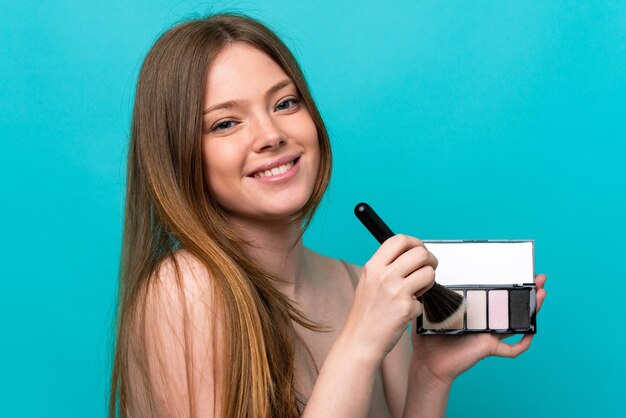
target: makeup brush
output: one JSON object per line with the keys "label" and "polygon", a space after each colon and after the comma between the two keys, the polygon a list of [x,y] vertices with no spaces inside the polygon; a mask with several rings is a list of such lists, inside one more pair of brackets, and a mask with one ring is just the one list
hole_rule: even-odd
{"label": "makeup brush", "polygon": [[[435,282],[433,287],[426,292],[419,298],[422,302],[424,315],[432,325],[433,329],[444,329],[462,320],[464,314],[466,309],[466,302],[463,296]],[[370,232],[381,244],[389,238],[395,235],[391,230],[368,204],[364,203],[359,203],[354,210],[356,216]]]}

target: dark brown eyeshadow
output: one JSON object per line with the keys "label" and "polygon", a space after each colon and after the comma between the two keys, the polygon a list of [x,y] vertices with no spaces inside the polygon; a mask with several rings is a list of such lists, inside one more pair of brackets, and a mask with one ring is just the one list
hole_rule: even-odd
{"label": "dark brown eyeshadow", "polygon": [[510,290],[509,300],[510,308],[509,310],[510,314],[510,329],[524,329],[529,327],[530,323],[530,312],[529,299],[530,295],[528,289],[516,289],[514,290]]}

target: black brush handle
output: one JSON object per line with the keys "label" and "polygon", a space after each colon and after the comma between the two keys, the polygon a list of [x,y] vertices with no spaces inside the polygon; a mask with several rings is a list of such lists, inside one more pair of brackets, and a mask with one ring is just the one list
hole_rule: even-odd
{"label": "black brush handle", "polygon": [[[391,237],[395,235],[391,230],[372,208],[367,203],[358,203],[354,210],[356,216],[362,223],[379,242],[381,244]],[[425,294],[431,291],[436,286],[431,287]],[[417,299],[421,301],[421,296]]]}
{"label": "black brush handle", "polygon": [[381,244],[394,235],[395,235],[391,230],[372,208],[367,203],[358,203],[354,210],[356,216],[362,223],[379,242]]}

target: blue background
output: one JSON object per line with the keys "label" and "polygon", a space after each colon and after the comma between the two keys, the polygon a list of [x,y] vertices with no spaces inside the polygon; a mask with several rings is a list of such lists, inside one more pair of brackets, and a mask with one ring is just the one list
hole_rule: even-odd
{"label": "blue background", "polygon": [[181,19],[210,11],[238,10],[263,20],[280,34],[300,60],[331,134],[335,158],[334,176],[325,200],[304,241],[316,251],[363,264],[378,246],[351,214],[355,203],[367,200],[396,231],[430,239],[535,238],[537,271],[548,273],[548,300],[538,319],[539,332],[530,351],[516,360],[487,359],[459,378],[452,388],[448,417],[613,417],[624,416],[624,328],[626,191],[626,1],[490,1],[306,2],[260,1],[217,2],[163,1],[32,1],[0,3],[0,179],[4,236],[0,243],[2,262],[0,286],[0,417],[104,417],[110,365],[111,327],[120,244],[126,147],[134,87],[141,60],[159,33]]}

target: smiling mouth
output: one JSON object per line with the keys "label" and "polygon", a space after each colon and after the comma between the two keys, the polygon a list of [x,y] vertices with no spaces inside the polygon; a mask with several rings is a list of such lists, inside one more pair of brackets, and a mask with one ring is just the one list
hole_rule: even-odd
{"label": "smiling mouth", "polygon": [[282,174],[286,172],[290,169],[299,161],[300,157],[298,157],[293,160],[289,162],[273,168],[269,170],[260,171],[249,175],[249,177],[258,178],[268,177],[275,176]]}

